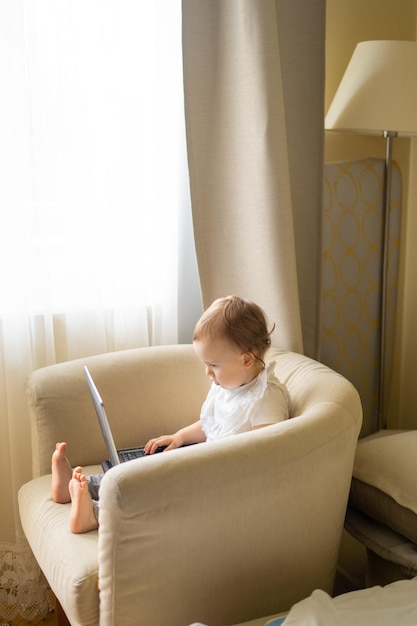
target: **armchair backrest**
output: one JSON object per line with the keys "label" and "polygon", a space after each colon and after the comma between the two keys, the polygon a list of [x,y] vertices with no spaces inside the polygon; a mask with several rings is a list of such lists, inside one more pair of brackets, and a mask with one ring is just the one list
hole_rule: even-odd
{"label": "armchair backrest", "polygon": [[57,441],[66,441],[73,466],[97,465],[105,458],[106,452],[82,366],[87,365],[103,399],[117,447],[125,447],[144,444],[151,437],[191,423],[198,419],[201,406],[209,387],[209,380],[190,345],[132,349],[75,360],[38,369],[28,378],[27,393],[32,433],[33,477],[49,474],[51,470],[51,456]]}

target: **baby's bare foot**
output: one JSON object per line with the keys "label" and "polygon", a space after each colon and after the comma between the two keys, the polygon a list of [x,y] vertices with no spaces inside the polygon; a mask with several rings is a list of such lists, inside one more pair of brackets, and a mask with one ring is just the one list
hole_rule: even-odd
{"label": "baby's bare foot", "polygon": [[93,508],[93,502],[88,491],[88,485],[84,474],[81,467],[76,467],[73,473],[73,476],[69,484],[69,489],[72,503],[70,517],[70,531],[77,534],[85,533],[98,528],[98,522],[95,516]]}
{"label": "baby's bare foot", "polygon": [[69,490],[69,482],[72,476],[72,468],[66,456],[66,448],[67,444],[64,442],[56,443],[56,448],[52,456],[52,499],[58,503],[66,503],[70,502],[71,498]]}

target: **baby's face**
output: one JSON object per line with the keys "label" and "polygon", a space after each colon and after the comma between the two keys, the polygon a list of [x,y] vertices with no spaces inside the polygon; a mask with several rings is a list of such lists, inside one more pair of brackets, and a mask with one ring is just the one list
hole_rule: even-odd
{"label": "baby's face", "polygon": [[204,365],[206,369],[206,373],[214,383],[226,389],[231,389],[239,387],[251,381],[257,374],[252,355],[243,352],[235,345],[225,340],[216,340],[202,339],[194,342],[194,348],[197,355]]}

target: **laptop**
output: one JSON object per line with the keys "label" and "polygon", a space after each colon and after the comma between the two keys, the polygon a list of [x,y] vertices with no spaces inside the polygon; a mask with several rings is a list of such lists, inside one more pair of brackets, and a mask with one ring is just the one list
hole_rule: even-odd
{"label": "laptop", "polygon": [[[104,473],[112,467],[124,462],[132,460],[146,456],[144,447],[140,447],[117,449],[114,440],[106,413],[103,401],[99,392],[87,367],[88,366],[84,366],[84,370],[91,395],[105,443],[109,457],[109,459],[102,461],[102,466]],[[162,452],[166,447],[159,447],[155,452]]]}

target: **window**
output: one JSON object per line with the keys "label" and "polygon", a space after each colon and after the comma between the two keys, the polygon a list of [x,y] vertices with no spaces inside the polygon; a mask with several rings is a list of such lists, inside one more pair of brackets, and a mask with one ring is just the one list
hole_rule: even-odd
{"label": "window", "polygon": [[2,4],[0,22],[2,55],[1,80],[9,97],[2,101],[0,159],[3,174],[0,194],[3,218],[0,251],[0,316],[103,310],[161,310],[166,307],[175,320],[177,288],[178,226],[186,172],[184,116],[182,99],[181,8],[179,0],[140,2],[136,0],[91,0],[84,2],[73,0],[28,0]]}

